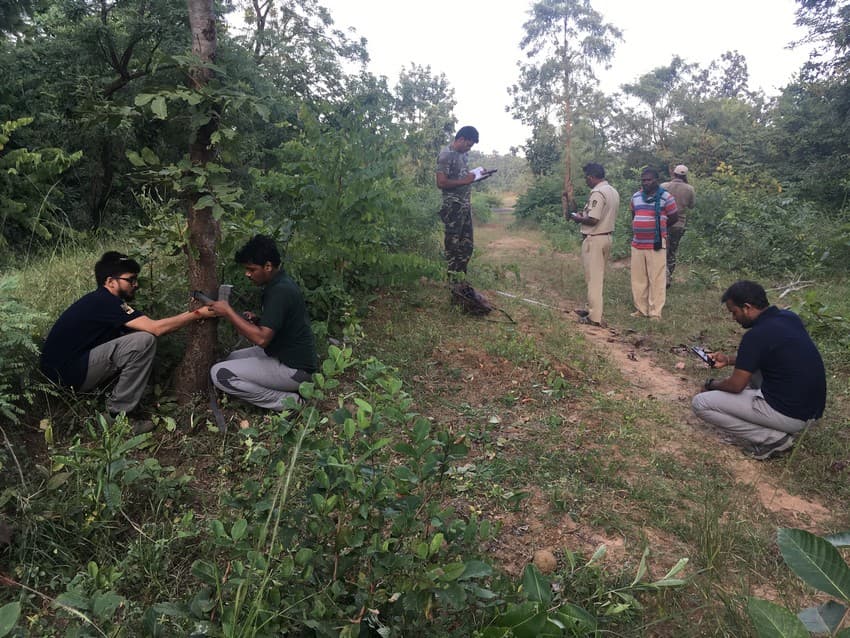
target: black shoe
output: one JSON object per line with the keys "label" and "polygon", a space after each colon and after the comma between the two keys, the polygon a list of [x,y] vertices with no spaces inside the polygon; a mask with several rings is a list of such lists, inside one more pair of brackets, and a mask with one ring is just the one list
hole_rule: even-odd
{"label": "black shoe", "polygon": [[574,312],[580,317],[586,317],[589,315],[589,311],[582,309],[575,309]]}
{"label": "black shoe", "polygon": [[794,444],[794,438],[786,434],[783,438],[771,444],[753,445],[749,451],[749,456],[757,460],[766,460],[777,454],[790,450]]}
{"label": "black shoe", "polygon": [[607,325],[604,321],[600,322],[595,322],[597,321],[590,320],[588,316],[582,316],[578,319],[578,323],[598,327],[607,327]]}

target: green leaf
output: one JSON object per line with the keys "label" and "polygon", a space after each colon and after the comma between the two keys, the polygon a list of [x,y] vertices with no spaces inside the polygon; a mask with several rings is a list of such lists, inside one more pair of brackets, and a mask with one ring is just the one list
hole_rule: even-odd
{"label": "green leaf", "polygon": [[448,582],[455,581],[463,575],[465,568],[464,563],[460,562],[445,564],[442,569],[443,572],[438,579],[442,582]]}
{"label": "green leaf", "polygon": [[688,558],[681,558],[668,572],[663,578],[662,581],[670,580],[674,576],[680,572],[688,564],[689,560]]}
{"label": "green leaf", "polygon": [[263,121],[268,122],[270,115],[270,109],[263,104],[258,103],[254,103],[254,107],[256,112],[260,117]]}
{"label": "green leaf", "polygon": [[299,549],[294,558],[295,564],[302,567],[306,565],[313,560],[314,552],[311,548],[301,547],[303,548]]}
{"label": "green leaf", "polygon": [[92,598],[92,610],[95,616],[102,620],[110,620],[114,615],[118,607],[123,603],[125,599],[114,592],[110,591],[98,594],[95,594]]}
{"label": "green leaf", "polygon": [[755,598],[748,598],[747,611],[759,638],[810,638],[809,633],[803,624],[792,612],[776,604]]}
{"label": "green leaf", "polygon": [[590,613],[584,609],[572,603],[567,603],[560,606],[554,616],[567,626],[585,633],[589,633],[596,630],[598,623],[597,619]]}
{"label": "green leaf", "polygon": [[214,197],[210,195],[205,195],[197,199],[195,203],[194,208],[197,210],[201,210],[212,207],[214,206],[216,202]]}
{"label": "green leaf", "polygon": [[797,616],[811,633],[816,633],[820,634],[824,633],[833,634],[837,629],[848,608],[833,601],[830,601],[822,606],[805,609],[799,612]]}
{"label": "green leaf", "polygon": [[524,570],[522,580],[523,588],[527,596],[530,601],[548,604],[551,600],[552,595],[550,582],[545,578],[533,564],[528,564]]}
{"label": "green leaf", "polygon": [[151,94],[146,94],[142,93],[137,95],[134,100],[134,104],[137,106],[143,106],[149,103],[154,99],[155,95]]}
{"label": "green leaf", "polygon": [[160,119],[167,119],[167,107],[165,99],[161,96],[157,96],[152,100],[151,105],[151,109],[154,114]]}
{"label": "green leaf", "polygon": [[492,575],[492,570],[491,566],[481,561],[475,560],[470,560],[465,565],[464,571],[460,578],[462,580],[486,577]]}
{"label": "green leaf", "polygon": [[438,592],[438,597],[455,609],[462,609],[466,607],[467,601],[466,591],[464,589],[459,583],[453,583],[444,589]]}
{"label": "green leaf", "polygon": [[231,537],[234,541],[238,541],[245,536],[247,530],[248,524],[245,519],[240,518],[233,525],[231,531]]}
{"label": "green leaf", "polygon": [[786,564],[801,578],[808,584],[822,591],[846,601],[850,601],[850,570],[836,548],[824,539],[804,530],[784,528],[779,528],[777,536],[779,547]]}
{"label": "green leaf", "polygon": [[440,533],[435,534],[430,543],[428,555],[432,556],[439,552],[442,547],[444,543],[444,534]]}
{"label": "green leaf", "polygon": [[663,587],[672,587],[685,585],[687,581],[683,579],[667,578],[652,582],[649,586],[658,588]]}
{"label": "green leaf", "polygon": [[158,157],[151,149],[147,147],[143,147],[141,154],[142,158],[147,165],[152,166],[157,166],[161,163]]}
{"label": "green leaf", "polygon": [[600,545],[596,550],[586,565],[591,565],[597,562],[603,558],[607,553],[607,547],[604,545]]}
{"label": "green leaf", "polygon": [[90,610],[89,599],[78,592],[73,590],[69,590],[59,595],[55,600],[55,604],[61,607],[65,607],[78,610],[86,611]]}
{"label": "green leaf", "polygon": [[639,563],[638,569],[635,577],[630,586],[634,586],[642,580],[647,571],[647,558],[649,554],[649,547],[647,546],[644,551],[641,559]]}
{"label": "green leaf", "polygon": [[0,608],[0,638],[8,635],[15,626],[20,616],[21,610],[21,603],[16,601],[16,602],[9,603]]}
{"label": "green leaf", "polygon": [[499,626],[511,628],[514,638],[538,638],[547,621],[547,613],[539,611],[539,607],[537,603],[527,603],[517,606],[512,606],[504,615],[499,617],[496,622]]}
{"label": "green leaf", "polygon": [[218,581],[218,571],[215,565],[207,561],[197,560],[192,564],[191,571],[194,576],[206,584],[216,586]]}
{"label": "green leaf", "polygon": [[66,483],[71,474],[70,472],[59,472],[50,478],[47,483],[46,488],[49,490],[54,490]]}
{"label": "green leaf", "polygon": [[141,156],[137,152],[133,151],[128,151],[124,154],[130,162],[134,167],[140,168],[146,166],[144,161]]}

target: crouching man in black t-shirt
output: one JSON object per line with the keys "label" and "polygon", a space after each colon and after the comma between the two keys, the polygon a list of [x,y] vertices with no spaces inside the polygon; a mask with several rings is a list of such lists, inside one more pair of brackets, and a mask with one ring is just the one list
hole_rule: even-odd
{"label": "crouching man in black t-shirt", "polygon": [[[51,329],[44,344],[40,364],[42,371],[48,378],[61,385],[82,391],[91,390],[116,377],[116,382],[106,402],[106,408],[111,416],[130,412],[136,408],[147,385],[155,353],[157,336],[177,330],[195,320],[214,317],[213,311],[206,307],[157,320],[152,319],[130,306],[139,285],[138,278],[140,267],[136,261],[121,253],[109,251],[95,264],[96,290],[85,295],[65,310]],[[153,429],[150,421],[133,425],[136,433]]]}
{"label": "crouching man in black t-shirt", "polygon": [[748,447],[752,457],[762,460],[793,447],[794,435],[822,416],[826,399],[826,376],[822,358],[799,317],[792,312],[769,305],[764,288],[755,282],[738,281],[727,289],[721,298],[735,321],[748,330],[741,339],[736,355],[730,356],[720,353],[710,353],[715,368],[734,366],[732,376],[722,380],[708,379],[704,385],[704,391],[693,398],[692,407],[697,416],[710,423]]}
{"label": "crouching man in black t-shirt", "polygon": [[317,369],[317,360],[315,342],[305,302],[299,287],[280,267],[281,257],[271,237],[256,235],[236,253],[235,261],[244,268],[246,277],[255,285],[263,287],[261,317],[249,312],[240,315],[227,301],[214,301],[209,306],[217,315],[230,321],[238,332],[255,346],[234,351],[226,359],[212,366],[211,377],[214,385],[222,391],[259,407],[281,411],[287,398],[299,400],[298,388],[302,382],[308,381]]}

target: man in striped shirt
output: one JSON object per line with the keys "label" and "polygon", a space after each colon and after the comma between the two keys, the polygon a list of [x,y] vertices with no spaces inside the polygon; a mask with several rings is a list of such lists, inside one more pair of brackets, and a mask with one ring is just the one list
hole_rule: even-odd
{"label": "man in striped shirt", "polygon": [[678,215],[675,197],[659,186],[659,172],[652,168],[645,168],[641,174],[641,189],[632,196],[630,204],[632,215],[633,238],[631,244],[631,283],[633,299],[636,310],[631,315],[659,320],[666,300],[666,254],[667,228],[677,222]]}

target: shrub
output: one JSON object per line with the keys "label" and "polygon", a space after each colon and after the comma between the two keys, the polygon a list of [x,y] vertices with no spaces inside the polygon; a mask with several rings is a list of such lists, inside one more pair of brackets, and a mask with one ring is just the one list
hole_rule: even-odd
{"label": "shrub", "polygon": [[[777,189],[750,183],[732,174],[720,172],[717,177],[700,183],[695,211],[687,217],[689,230],[682,245],[682,258],[701,267],[722,269],[749,276],[776,276],[783,273],[810,276],[828,270],[836,271],[845,266],[831,255],[829,247],[836,246],[835,223],[824,223],[824,214],[811,203],[802,201]],[[836,257],[844,254],[835,248]]]}
{"label": "shrub", "polygon": [[537,179],[524,194],[518,198],[515,209],[515,213],[518,219],[526,219],[538,222],[551,221],[562,219],[562,208],[561,199],[563,177],[556,175],[549,175]]}
{"label": "shrub", "polygon": [[18,284],[18,277],[5,277],[0,279],[0,315],[3,319],[0,323],[0,415],[16,423],[23,411],[22,403],[31,403],[35,386],[34,377],[38,355],[38,349],[34,336],[37,332],[37,326],[42,320],[43,315],[29,308],[14,297]]}

